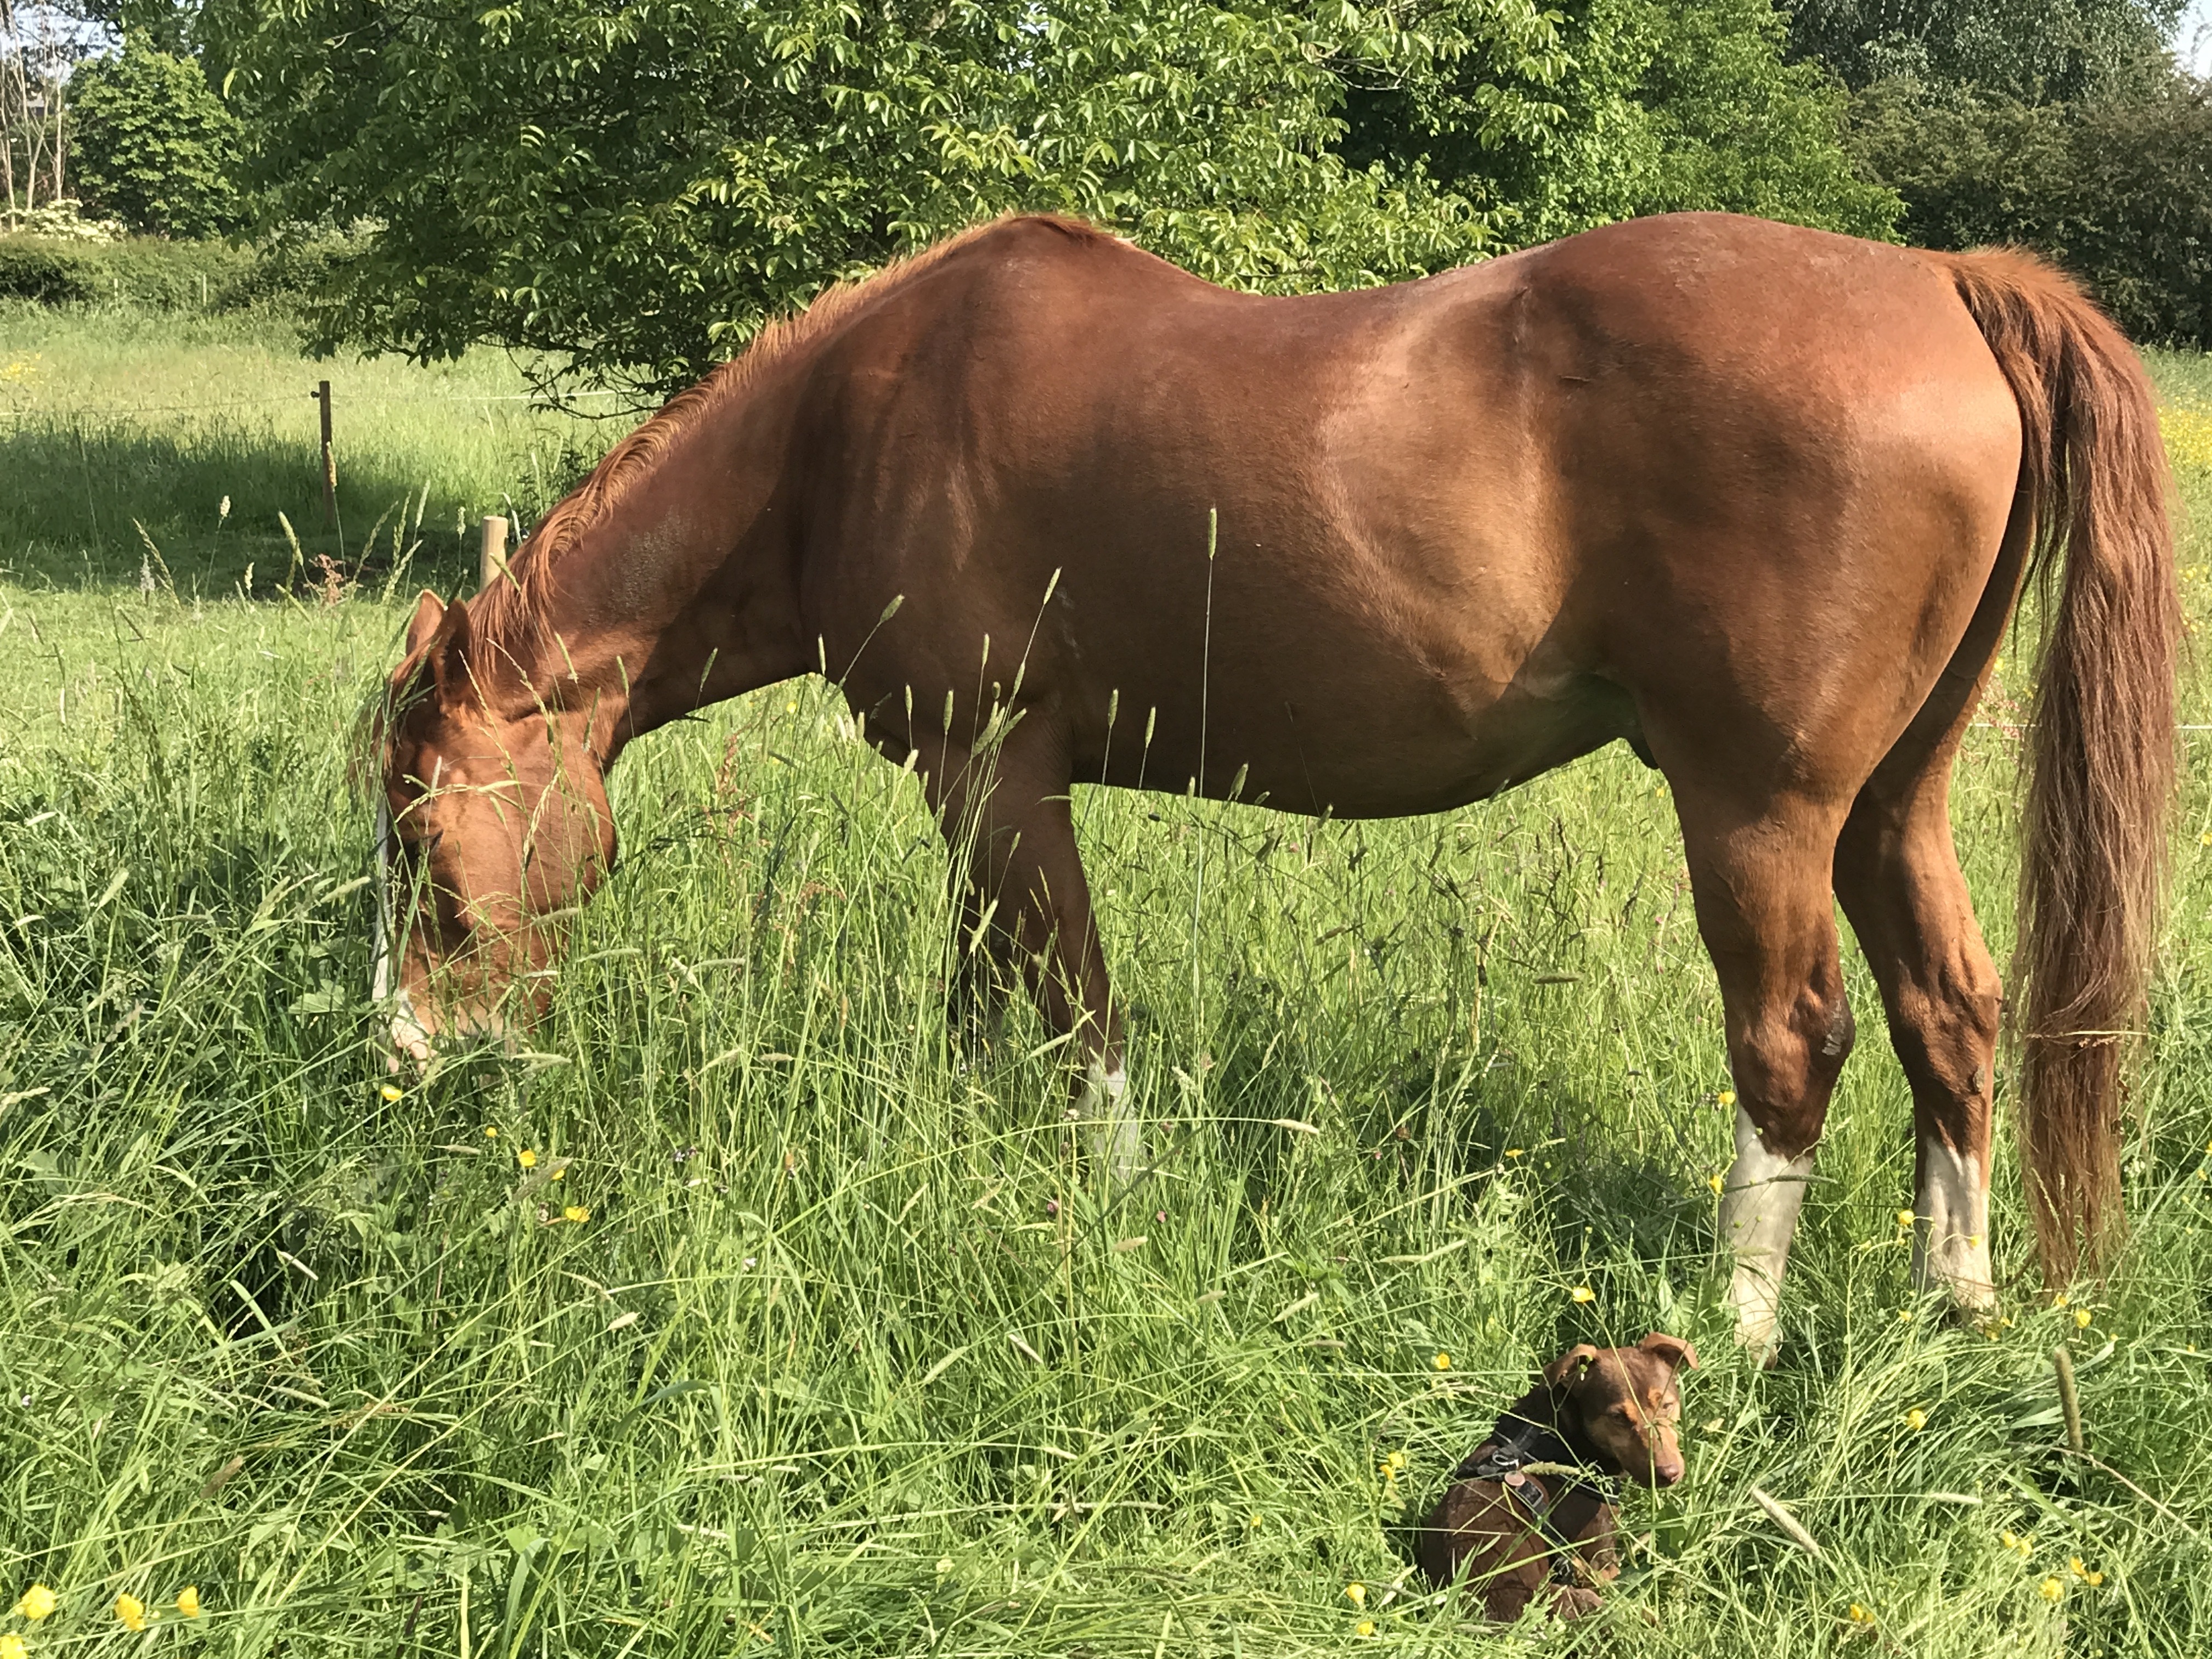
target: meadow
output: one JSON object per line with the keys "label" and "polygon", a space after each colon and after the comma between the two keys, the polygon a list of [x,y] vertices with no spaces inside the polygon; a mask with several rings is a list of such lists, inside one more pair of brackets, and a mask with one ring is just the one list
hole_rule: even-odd
{"label": "meadow", "polygon": [[[912,783],[857,742],[834,691],[812,679],[754,695],[635,744],[613,779],[625,860],[587,915],[532,1047],[390,1089],[368,1002],[369,814],[348,780],[348,735],[422,583],[465,590],[476,516],[539,512],[622,425],[532,411],[514,364],[304,363],[276,319],[0,312],[0,1633],[29,1653],[415,1656],[1515,1654],[1571,1650],[1556,1626],[1489,1631],[1410,1576],[1406,1529],[1535,1368],[1572,1341],[1689,1337],[1683,1483],[1626,1500],[1629,1569],[1571,1651],[1666,1656],[2200,1655],[2212,1649],[2212,750],[2191,731],[2175,900],[2128,1121],[2129,1252],[2110,1280],[2045,1296],[2030,1262],[2009,1126],[2001,1131],[1996,1230],[2002,1318],[1988,1331],[1953,1326],[1909,1288],[1910,1103],[1863,967],[1848,958],[1859,1025],[1792,1263],[1776,1369],[1738,1354],[1711,1266],[1715,1177],[1729,1153],[1721,1023],[1664,783],[1617,746],[1492,803],[1434,818],[1360,825],[1086,789],[1076,804],[1119,984],[1134,1004],[1131,1070],[1154,1168],[1135,1189],[1103,1197],[1088,1183],[1051,1045],[1024,1008],[989,1064],[969,1066],[945,1020],[951,913],[937,837]],[[2016,647],[1960,765],[1954,821],[1999,960],[2011,941],[2015,734],[2027,659]],[[2212,507],[2212,366],[2155,356],[2185,507]],[[322,527],[310,386],[336,384],[343,530]],[[2051,1353],[2065,1342],[2078,1367],[2090,1458],[2065,1453]],[[2184,532],[2191,613],[2212,617],[2206,535]],[[1753,1502],[1754,1485],[1790,1507],[1822,1550],[1800,1551]],[[2185,719],[2212,723],[2194,666]]]}

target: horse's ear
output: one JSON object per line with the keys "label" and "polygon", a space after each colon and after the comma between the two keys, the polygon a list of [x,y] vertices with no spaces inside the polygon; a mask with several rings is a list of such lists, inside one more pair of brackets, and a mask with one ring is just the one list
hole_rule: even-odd
{"label": "horse's ear", "polygon": [[1577,1378],[1583,1367],[1595,1363],[1599,1352],[1592,1345],[1585,1343],[1577,1345],[1547,1366],[1542,1373],[1545,1382],[1553,1389],[1571,1385]]}
{"label": "horse's ear", "polygon": [[446,616],[446,607],[434,592],[426,589],[422,591],[416,611],[409,624],[405,639],[405,653],[410,655],[419,652],[437,630]]}
{"label": "horse's ear", "polygon": [[1648,1334],[1637,1344],[1638,1349],[1668,1364],[1677,1370],[1698,1368],[1698,1360],[1694,1346],[1686,1340],[1661,1332],[1654,1332]]}
{"label": "horse's ear", "polygon": [[434,593],[424,590],[408,629],[407,646],[410,655],[422,652],[441,703],[449,706],[465,695],[470,684],[468,662],[472,643],[472,630],[468,610],[465,604],[443,605]]}

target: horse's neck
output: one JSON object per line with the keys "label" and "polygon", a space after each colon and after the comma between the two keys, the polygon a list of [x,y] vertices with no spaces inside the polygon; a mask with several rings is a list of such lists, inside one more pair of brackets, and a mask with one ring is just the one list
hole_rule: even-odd
{"label": "horse's neck", "polygon": [[784,482],[784,431],[789,420],[772,387],[744,390],[707,411],[562,552],[532,586],[538,603],[533,625],[521,630],[517,660],[538,702],[568,712],[587,727],[592,748],[606,762],[629,740],[706,705],[797,674],[811,666],[798,614],[791,512],[777,503]]}

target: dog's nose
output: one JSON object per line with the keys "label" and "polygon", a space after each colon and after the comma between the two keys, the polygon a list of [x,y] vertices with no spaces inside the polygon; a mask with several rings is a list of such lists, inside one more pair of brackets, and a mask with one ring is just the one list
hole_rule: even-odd
{"label": "dog's nose", "polygon": [[1685,1473],[1686,1466],[1681,1457],[1662,1457],[1655,1461],[1653,1470],[1656,1485],[1663,1486],[1670,1486],[1679,1481]]}

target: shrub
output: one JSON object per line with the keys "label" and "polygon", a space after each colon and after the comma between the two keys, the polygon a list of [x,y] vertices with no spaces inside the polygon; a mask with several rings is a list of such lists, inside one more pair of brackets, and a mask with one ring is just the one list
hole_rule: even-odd
{"label": "shrub", "polygon": [[100,243],[114,241],[125,235],[125,228],[115,221],[88,216],[83,211],[83,204],[73,198],[65,198],[28,208],[0,209],[0,234],[17,233],[64,241]]}
{"label": "shrub", "polygon": [[221,307],[235,302],[236,290],[255,268],[257,257],[251,250],[233,247],[219,241],[173,242],[155,238],[131,238],[100,250],[96,257],[108,279],[108,294],[112,298],[152,309],[172,311]]}
{"label": "shrub", "polygon": [[104,288],[97,258],[82,244],[58,241],[27,234],[0,235],[0,296],[53,305],[95,299]]}
{"label": "shrub", "polygon": [[176,242],[142,237],[101,244],[15,233],[0,237],[0,296],[52,305],[107,301],[162,311],[228,308],[272,295],[282,289],[259,275],[260,258],[254,252],[216,242]]}

